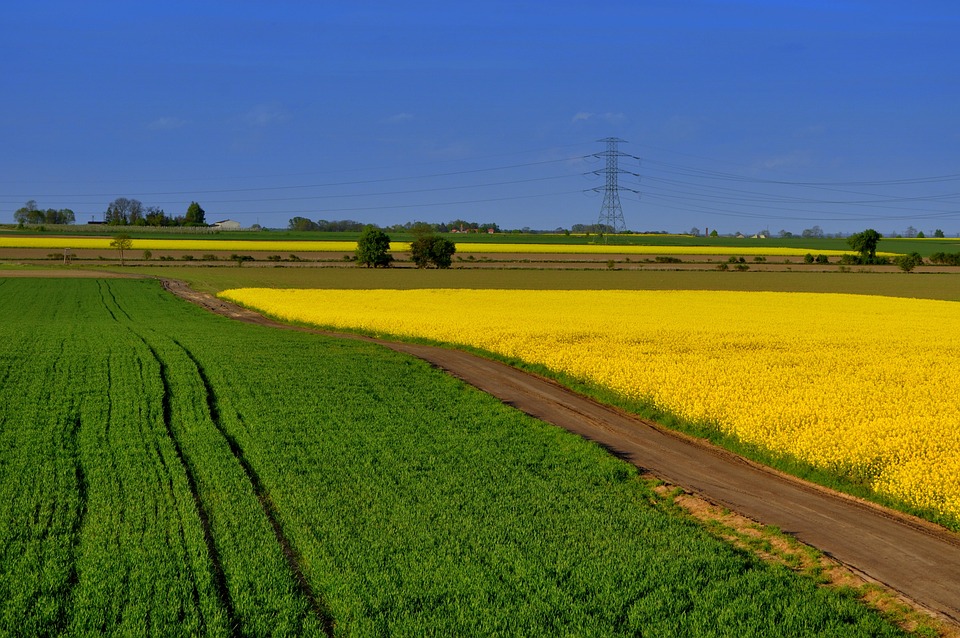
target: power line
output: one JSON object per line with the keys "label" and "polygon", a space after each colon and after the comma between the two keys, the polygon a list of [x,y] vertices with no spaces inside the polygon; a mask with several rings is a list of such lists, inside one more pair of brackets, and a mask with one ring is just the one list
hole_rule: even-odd
{"label": "power line", "polygon": [[[266,186],[224,189],[217,189],[177,191],[137,192],[126,193],[128,197],[144,197],[181,195],[188,196],[266,191],[295,190],[299,189],[365,185],[422,179],[430,179],[498,171],[557,163],[580,159],[584,159],[584,155],[542,161],[467,170],[419,175],[333,182],[276,186]],[[61,194],[57,196],[62,198],[75,197],[115,197],[116,193],[110,193]],[[19,197],[13,195],[9,197]]]}

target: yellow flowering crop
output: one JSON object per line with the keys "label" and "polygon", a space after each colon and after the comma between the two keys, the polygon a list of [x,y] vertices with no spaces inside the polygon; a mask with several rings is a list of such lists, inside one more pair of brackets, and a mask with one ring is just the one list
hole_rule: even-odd
{"label": "yellow flowering crop", "polygon": [[[276,252],[353,252],[356,248],[356,241],[312,241],[290,240],[260,241],[248,240],[194,239],[133,238],[131,248],[141,250],[215,251],[249,252],[253,251]],[[0,248],[89,249],[110,250],[112,237],[73,237],[65,236],[31,237],[5,236],[0,235]]]}
{"label": "yellow flowering crop", "polygon": [[456,242],[457,252],[462,254],[479,253],[550,254],[655,255],[687,255],[798,256],[802,257],[808,253],[838,256],[852,252],[840,250],[813,250],[806,248],[747,246],[701,246],[589,244],[525,244]]}
{"label": "yellow flowering crop", "polygon": [[744,440],[867,480],[875,490],[960,519],[960,302],[831,294],[709,291],[323,290],[242,289],[223,292],[222,296],[283,318],[328,326],[421,337],[478,347],[588,379],[631,397],[646,400],[690,420],[711,422]]}

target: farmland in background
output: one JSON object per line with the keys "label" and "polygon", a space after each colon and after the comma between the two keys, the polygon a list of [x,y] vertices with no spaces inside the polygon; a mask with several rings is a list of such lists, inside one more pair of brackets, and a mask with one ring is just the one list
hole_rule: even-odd
{"label": "farmland in background", "polygon": [[[479,253],[494,251],[505,252],[584,251],[620,251],[637,254],[647,252],[651,254],[701,254],[705,250],[718,254],[779,255],[812,253],[830,255],[852,252],[845,238],[793,237],[789,238],[771,237],[764,239],[728,236],[710,237],[668,234],[627,234],[603,236],[580,234],[503,232],[494,234],[480,233],[450,233],[443,235]],[[188,244],[190,250],[306,251],[311,249],[315,252],[337,252],[356,241],[359,233],[339,232],[300,232],[284,230],[254,231],[213,231],[208,229],[124,227],[97,225],[51,226],[42,231],[36,228],[0,228],[0,246],[15,247],[24,243],[39,242],[46,248],[77,247],[87,239],[105,242],[116,233],[126,233],[143,244],[134,248],[157,250],[158,242],[196,242]],[[918,253],[925,257],[937,252],[960,252],[960,238],[886,238],[879,243],[879,251],[894,254]],[[397,250],[403,250],[405,244],[413,240],[413,235],[405,232],[389,232]]]}
{"label": "farmland in background", "polygon": [[900,635],[851,598],[732,549],[667,510],[632,468],[590,443],[525,416],[423,363],[370,344],[250,326],[213,316],[167,295],[155,281],[0,279],[0,509],[0,633],[36,635],[311,635],[466,634],[559,635],[812,635],[865,636]]}

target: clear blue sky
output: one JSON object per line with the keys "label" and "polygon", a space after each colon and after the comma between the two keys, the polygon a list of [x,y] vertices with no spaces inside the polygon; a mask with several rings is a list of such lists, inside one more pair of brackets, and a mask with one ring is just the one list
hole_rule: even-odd
{"label": "clear blue sky", "polygon": [[550,229],[597,222],[601,206],[599,168],[600,137],[623,137],[621,169],[640,176],[621,174],[621,200],[626,223],[633,230],[801,231],[817,224],[827,232],[850,232],[872,226],[886,235],[909,228],[960,234],[960,5],[954,1],[791,1],[653,0],[598,2],[244,1],[86,2],[35,0],[4,7],[0,43],[0,222],[31,198],[42,208],[73,208],[80,223],[100,218],[111,199],[125,195],[179,216],[194,199],[206,209],[208,222],[226,218],[284,228],[290,218],[349,219],[385,225],[415,220],[495,222],[506,228]]}

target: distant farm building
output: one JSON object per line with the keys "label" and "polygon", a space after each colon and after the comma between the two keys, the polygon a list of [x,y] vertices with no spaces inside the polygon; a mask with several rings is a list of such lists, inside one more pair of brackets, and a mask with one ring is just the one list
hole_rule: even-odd
{"label": "distant farm building", "polygon": [[240,230],[241,226],[240,222],[232,220],[227,219],[227,220],[218,221],[213,223],[211,227],[218,230]]}

